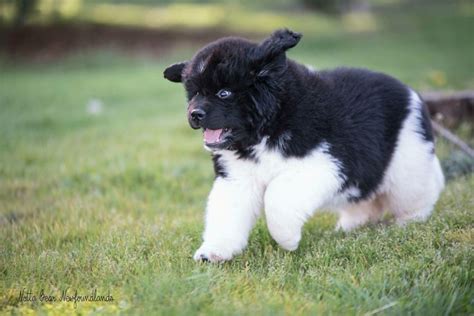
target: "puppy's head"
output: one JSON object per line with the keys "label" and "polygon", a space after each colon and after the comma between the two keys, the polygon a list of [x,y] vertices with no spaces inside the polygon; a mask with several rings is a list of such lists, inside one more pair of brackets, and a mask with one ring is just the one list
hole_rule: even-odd
{"label": "puppy's head", "polygon": [[279,94],[284,84],[284,78],[287,67],[287,61],[285,51],[297,44],[302,35],[286,29],[276,31],[260,43],[254,43],[241,38],[230,37],[221,39],[209,44],[196,53],[191,60],[171,65],[164,72],[164,77],[173,82],[182,82],[186,89],[188,101],[188,120],[191,127],[195,129],[203,128],[204,134],[204,141],[206,146],[211,149],[244,149],[257,143],[266,132],[279,110]]}

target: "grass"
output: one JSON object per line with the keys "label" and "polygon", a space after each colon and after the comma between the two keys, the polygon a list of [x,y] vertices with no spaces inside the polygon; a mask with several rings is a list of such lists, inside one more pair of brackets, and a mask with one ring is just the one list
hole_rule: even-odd
{"label": "grass", "polygon": [[[474,221],[474,175],[459,178],[449,183],[440,200],[432,217],[427,223],[410,225],[404,229],[392,226],[372,226],[347,234],[334,232],[335,216],[328,214],[317,215],[306,226],[300,248],[292,254],[281,250],[271,239],[263,221],[259,221],[251,236],[248,249],[233,261],[222,265],[195,264],[190,257],[199,245],[205,199],[214,178],[208,155],[202,148],[201,135],[192,131],[185,122],[182,87],[163,81],[161,73],[166,64],[190,55],[192,51],[184,49],[160,60],[130,59],[108,52],[79,56],[50,65],[13,65],[3,62],[0,86],[0,312],[7,314],[125,313],[130,314],[357,314],[367,313],[437,315],[474,313],[473,297]],[[302,43],[290,53],[291,57],[321,68],[343,64],[368,67],[391,73],[419,89],[474,88],[472,56],[473,44],[469,39],[473,17],[447,11],[434,20],[431,11],[415,19],[409,14],[385,20],[376,33],[353,35],[342,34],[323,37],[306,34]],[[113,294],[114,302],[55,302],[17,302],[21,290],[58,296],[64,291],[88,295],[94,288],[100,295]],[[103,102],[103,111],[98,115],[88,114],[87,105],[93,98]],[[443,156],[448,153],[449,147],[440,140],[438,147]],[[405,27],[395,32],[400,23]]]}

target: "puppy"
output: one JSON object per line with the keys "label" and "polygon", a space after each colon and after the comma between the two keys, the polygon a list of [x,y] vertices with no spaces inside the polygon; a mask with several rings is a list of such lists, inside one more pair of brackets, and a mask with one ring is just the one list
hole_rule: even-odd
{"label": "puppy", "polygon": [[204,147],[212,153],[216,178],[208,199],[202,245],[193,256],[195,260],[217,262],[229,260],[245,248],[252,227],[263,209],[271,236],[283,248],[290,251],[297,249],[304,223],[319,209],[332,209],[340,213],[336,229],[348,231],[367,223],[378,221],[385,210],[392,213],[399,224],[427,220],[444,186],[444,177],[434,150],[433,134],[427,109],[417,93],[392,77],[362,69],[340,68],[329,71],[315,71],[287,58],[285,52],[300,42],[301,34],[286,29],[276,31],[260,43],[234,37],[220,39],[205,46],[191,60],[172,65],[165,70],[164,75],[170,81],[183,83],[187,92],[189,124],[193,129],[203,129]]}

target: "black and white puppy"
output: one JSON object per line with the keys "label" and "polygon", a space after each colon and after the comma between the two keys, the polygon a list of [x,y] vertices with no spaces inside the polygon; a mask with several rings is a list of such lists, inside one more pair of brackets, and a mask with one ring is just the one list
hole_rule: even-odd
{"label": "black and white puppy", "polygon": [[263,209],[271,236],[286,250],[295,250],[298,246],[303,225],[318,209],[327,208],[336,210],[340,215],[336,228],[348,231],[365,223],[378,221],[384,211],[392,212],[399,224],[427,219],[444,186],[444,177],[434,150],[433,136],[427,109],[417,93],[390,76],[361,69],[340,68],[330,71],[314,71],[287,58],[285,52],[299,43],[301,35],[289,30],[278,30],[260,43],[233,37],[220,39],[205,46],[189,61],[172,65],[165,70],[164,76],[171,81],[184,83],[188,100],[188,120],[193,129],[203,129],[205,148],[212,152],[216,178],[208,199],[205,230],[202,245],[195,254],[194,259],[216,262],[228,260],[245,249],[251,228]]}

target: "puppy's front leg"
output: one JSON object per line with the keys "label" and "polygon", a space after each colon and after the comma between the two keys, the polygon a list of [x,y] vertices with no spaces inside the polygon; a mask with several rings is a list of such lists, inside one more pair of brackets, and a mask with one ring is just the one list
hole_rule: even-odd
{"label": "puppy's front leg", "polygon": [[209,196],[206,213],[205,231],[203,236],[204,242],[194,255],[194,260],[199,260],[215,262],[230,260],[232,256],[238,254],[246,247],[248,238],[250,231],[259,215],[263,199],[262,195],[263,189],[259,187],[249,179],[237,179],[229,177],[224,178],[219,176],[215,181]]}
{"label": "puppy's front leg", "polygon": [[297,249],[301,236],[301,231],[304,224],[308,218],[312,216],[317,209],[325,205],[337,192],[341,184],[341,180],[337,175],[336,168],[324,168],[327,166],[323,165],[319,168],[308,168],[304,170],[289,171],[277,177],[268,185],[264,199],[266,220],[270,233],[276,242],[283,248],[291,251]]}

